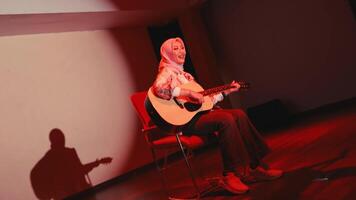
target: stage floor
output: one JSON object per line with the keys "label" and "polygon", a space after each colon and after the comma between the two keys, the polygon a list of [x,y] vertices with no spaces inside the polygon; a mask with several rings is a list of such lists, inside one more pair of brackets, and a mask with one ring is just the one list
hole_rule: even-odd
{"label": "stage floor", "polygon": [[[221,189],[211,193],[202,199],[210,200],[233,199],[255,200],[302,199],[356,199],[356,105],[326,112],[305,116],[286,128],[269,132],[264,135],[273,151],[266,158],[266,162],[273,168],[283,169],[285,173],[283,177],[273,181],[250,184],[250,191],[242,195],[232,195]],[[112,200],[152,200],[167,199],[167,195],[163,191],[158,173],[154,167],[136,172],[127,179],[101,190],[92,195],[81,199]],[[206,186],[204,179],[221,175],[221,161],[218,147],[213,146],[196,153],[192,161],[196,173],[199,178],[199,185]],[[177,195],[193,192],[184,163],[179,161],[167,170],[168,183],[171,187],[171,191]]]}

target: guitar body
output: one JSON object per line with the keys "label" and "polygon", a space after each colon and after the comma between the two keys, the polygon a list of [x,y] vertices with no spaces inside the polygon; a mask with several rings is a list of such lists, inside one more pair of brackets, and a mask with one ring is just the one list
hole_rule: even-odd
{"label": "guitar body", "polygon": [[[179,99],[179,98],[167,100],[155,96],[150,88],[147,95],[149,100],[152,105],[154,109],[163,120],[171,125],[178,126],[183,125],[187,123],[199,112],[208,110],[212,109],[214,105],[211,96],[204,96],[204,100],[203,104],[195,104],[191,103],[184,99]],[[197,92],[202,92],[205,90],[197,83],[192,81],[185,84],[179,86],[180,88],[187,89]]]}

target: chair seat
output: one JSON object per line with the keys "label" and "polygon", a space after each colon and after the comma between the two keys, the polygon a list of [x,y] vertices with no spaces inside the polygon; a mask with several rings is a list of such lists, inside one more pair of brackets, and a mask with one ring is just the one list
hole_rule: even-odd
{"label": "chair seat", "polygon": [[[195,149],[200,147],[207,143],[207,139],[206,138],[202,136],[193,135],[191,136],[179,136],[183,145],[184,146],[191,149]],[[153,148],[160,148],[177,147],[177,141],[176,136],[170,135],[172,136],[168,136],[152,141],[151,144]]]}

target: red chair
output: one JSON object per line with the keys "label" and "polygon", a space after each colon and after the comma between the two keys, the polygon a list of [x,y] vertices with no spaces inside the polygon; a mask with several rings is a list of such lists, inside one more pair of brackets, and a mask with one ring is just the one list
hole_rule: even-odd
{"label": "red chair", "polygon": [[[165,181],[165,179],[162,172],[166,167],[161,167],[157,159],[157,155],[156,151],[159,150],[169,149],[178,147],[184,158],[186,166],[187,167],[193,184],[196,192],[195,199],[199,199],[203,195],[212,190],[211,188],[200,191],[198,185],[188,158],[190,153],[186,153],[185,149],[190,152],[194,149],[198,148],[205,145],[208,141],[208,139],[204,137],[194,135],[190,136],[186,136],[179,132],[170,132],[164,131],[160,129],[151,121],[150,117],[145,108],[144,103],[147,95],[147,91],[134,93],[131,97],[131,101],[136,110],[143,127],[142,130],[146,140],[151,149],[153,158],[155,162],[157,169],[161,176],[163,186],[165,191],[169,195]],[[165,155],[165,164],[168,155]],[[170,199],[174,199],[173,197],[169,197]]]}

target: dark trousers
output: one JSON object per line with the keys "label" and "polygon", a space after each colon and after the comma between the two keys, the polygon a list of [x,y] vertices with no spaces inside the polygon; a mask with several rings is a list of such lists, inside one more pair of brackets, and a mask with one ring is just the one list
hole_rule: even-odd
{"label": "dark trousers", "polygon": [[269,149],[267,145],[260,134],[253,125],[243,110],[239,109],[221,109],[217,110],[214,110],[196,115],[190,123],[185,127],[183,132],[201,135],[217,132],[218,139],[224,167],[224,173],[229,172],[234,172],[243,175],[246,169],[251,166],[256,166],[260,164],[262,158],[268,153]]}

